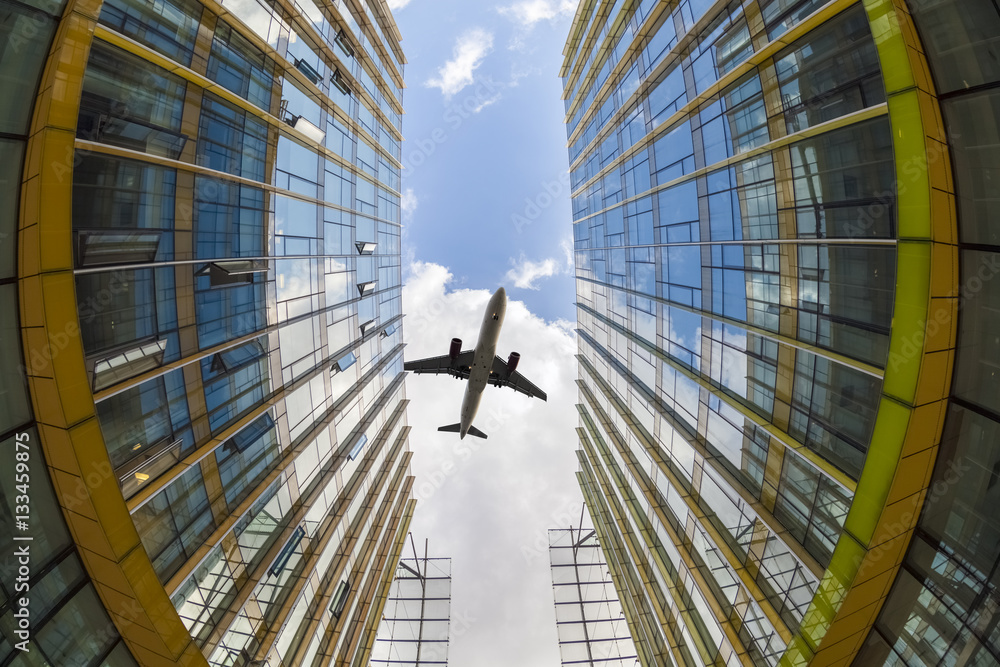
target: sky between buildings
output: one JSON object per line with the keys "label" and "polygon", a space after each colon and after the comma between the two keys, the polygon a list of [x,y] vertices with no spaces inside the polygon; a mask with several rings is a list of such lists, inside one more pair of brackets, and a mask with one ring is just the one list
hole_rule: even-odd
{"label": "sky between buildings", "polygon": [[407,360],[446,354],[451,337],[462,337],[466,349],[473,347],[489,295],[502,284],[510,300],[497,354],[522,353],[519,369],[550,396],[547,404],[507,390],[487,388],[475,425],[490,436],[487,441],[437,432],[436,427],[457,422],[465,383],[446,377],[410,376],[407,389],[418,509],[411,529],[417,539],[430,538],[430,555],[453,557],[451,663],[452,667],[547,666],[559,664],[547,546],[547,528],[579,523],[582,498],[575,479],[576,374],[573,299],[571,213],[559,71],[562,47],[577,3],[564,0],[388,0],[400,28],[407,57],[403,157],[404,328]]}

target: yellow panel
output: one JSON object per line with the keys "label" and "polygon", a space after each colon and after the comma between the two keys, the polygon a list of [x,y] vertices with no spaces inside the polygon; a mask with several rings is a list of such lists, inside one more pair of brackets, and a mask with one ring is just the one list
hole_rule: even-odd
{"label": "yellow panel", "polygon": [[76,306],[74,277],[70,271],[62,271],[58,273],[47,273],[42,276],[42,288],[47,331],[51,353],[50,364],[60,392],[64,424],[69,425],[77,423],[94,414],[94,406],[83,358],[83,352]]}
{"label": "yellow panel", "polygon": [[[44,314],[42,306],[41,289],[41,281],[38,276],[35,275],[23,278],[19,282],[20,323],[22,327],[41,327],[44,323]],[[24,241],[23,234],[19,240]]]}
{"label": "yellow panel", "polygon": [[915,89],[889,97],[888,102],[896,165],[898,222],[898,234],[900,239],[931,239],[930,210],[929,170],[925,132],[921,117],[918,93]]}
{"label": "yellow panel", "polygon": [[911,88],[915,85],[905,44],[893,4],[890,0],[865,0],[864,3],[879,57],[885,89],[890,95],[895,92]]}
{"label": "yellow panel", "polygon": [[947,401],[942,400],[917,407],[912,412],[905,439],[901,456],[909,456],[924,449],[934,446],[940,441],[947,404]]}
{"label": "yellow panel", "polygon": [[894,580],[894,571],[887,571],[858,584],[853,586],[844,601],[839,613],[847,615],[852,614],[869,604],[884,597],[889,591]]}
{"label": "yellow panel", "polygon": [[[900,502],[919,494],[927,487],[936,457],[936,447],[929,447],[918,452],[900,459],[889,495],[886,500],[886,511]],[[880,521],[885,522],[885,517]]]}
{"label": "yellow panel", "polygon": [[[865,545],[871,543],[879,516],[887,498],[902,447],[911,409],[884,396],[880,404],[868,454],[855,497],[845,522],[845,533],[852,535]],[[841,541],[848,539],[848,535],[842,535]]]}
{"label": "yellow panel", "polygon": [[926,319],[929,302],[930,264],[931,247],[929,243],[901,241],[898,245],[895,298],[889,356],[883,387],[884,394],[898,398],[902,402],[912,405],[915,398],[918,377],[920,370],[924,323]]}
{"label": "yellow panel", "polygon": [[932,402],[948,396],[948,392],[951,382],[954,358],[953,350],[945,350],[926,354],[921,367],[920,378],[915,401],[918,405]]}
{"label": "yellow panel", "polygon": [[936,351],[954,348],[956,343],[958,298],[931,298],[929,308],[924,343],[924,348],[926,352]]}

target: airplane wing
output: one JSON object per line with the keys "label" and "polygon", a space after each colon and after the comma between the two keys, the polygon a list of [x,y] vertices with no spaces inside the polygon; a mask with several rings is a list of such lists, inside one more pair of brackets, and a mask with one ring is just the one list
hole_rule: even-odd
{"label": "airplane wing", "polygon": [[493,363],[492,369],[490,374],[489,383],[499,387],[510,387],[519,392],[531,397],[537,397],[547,402],[547,394],[533,384],[517,371],[508,372],[507,368],[508,362],[500,357],[496,356]]}
{"label": "airplane wing", "polygon": [[459,353],[455,360],[448,355],[423,359],[404,363],[404,370],[411,371],[418,374],[426,373],[441,374],[447,374],[462,379],[468,379],[474,358],[474,350],[467,350]]}

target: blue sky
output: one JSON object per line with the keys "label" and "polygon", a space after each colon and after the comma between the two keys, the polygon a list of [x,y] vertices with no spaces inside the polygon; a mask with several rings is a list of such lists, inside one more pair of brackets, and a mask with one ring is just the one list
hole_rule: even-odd
{"label": "blue sky", "polygon": [[523,299],[532,311],[546,319],[573,318],[573,284],[569,270],[571,231],[563,105],[559,75],[561,52],[576,3],[559,0],[480,2],[465,0],[410,0],[404,4],[395,0],[395,15],[403,37],[402,44],[408,60],[404,98],[403,190],[406,194],[405,251],[420,260],[450,267],[457,286],[493,288],[503,283],[512,299]]}
{"label": "blue sky", "polygon": [[402,45],[407,57],[403,157],[404,334],[407,360],[445,354],[454,335],[473,348],[486,303],[498,285],[506,287],[509,303],[496,354],[522,353],[519,370],[549,394],[547,402],[488,387],[474,424],[490,436],[486,441],[436,431],[438,426],[457,422],[465,383],[446,377],[412,375],[407,379],[408,419],[418,505],[411,529],[418,543],[428,537],[431,555],[453,558],[450,664],[457,667],[549,667],[560,663],[547,545],[547,529],[579,524],[582,498],[575,476],[577,439],[574,287],[571,268],[571,217],[560,79],[561,51],[577,3],[566,0],[389,0],[403,37]]}

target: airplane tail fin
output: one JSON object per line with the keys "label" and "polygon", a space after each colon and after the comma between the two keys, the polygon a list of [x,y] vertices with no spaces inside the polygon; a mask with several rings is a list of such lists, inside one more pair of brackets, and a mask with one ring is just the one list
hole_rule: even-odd
{"label": "airplane tail fin", "polygon": [[[437,431],[444,432],[455,432],[457,433],[461,431],[461,424],[457,423],[455,424],[447,425],[439,427]],[[467,434],[484,439],[489,438],[486,434],[473,426],[470,426]]]}

